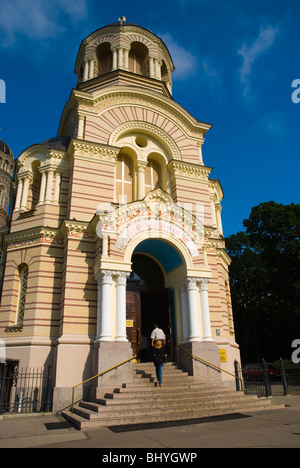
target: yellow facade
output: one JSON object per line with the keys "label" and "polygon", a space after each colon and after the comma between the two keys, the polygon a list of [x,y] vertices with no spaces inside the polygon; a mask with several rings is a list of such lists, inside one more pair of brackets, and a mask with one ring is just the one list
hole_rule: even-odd
{"label": "yellow facade", "polygon": [[[124,287],[128,289],[134,256],[139,255],[152,259],[159,267],[164,277],[164,288],[171,293],[169,327],[172,332],[172,359],[180,359],[176,345],[187,343],[223,368],[233,372],[233,361],[239,358],[238,346],[235,341],[228,276],[229,257],[226,253],[221,220],[222,189],[219,181],[211,177],[212,168],[204,165],[202,151],[205,136],[211,126],[196,119],[171,98],[173,63],[165,44],[150,31],[130,23],[116,23],[100,29],[83,41],[80,47],[75,67],[78,83],[64,109],[57,137],[28,148],[17,160],[15,197],[10,230],[5,236],[6,255],[0,314],[0,339],[5,342],[7,357],[24,365],[43,365],[50,360],[55,364],[57,409],[69,396],[68,389],[108,364],[110,355],[112,365],[132,355],[133,345],[124,334]],[[20,289],[26,288],[26,300],[20,316]],[[22,268],[29,269],[26,284],[20,275]],[[227,362],[220,362],[219,350],[226,350]],[[141,308],[141,321],[147,323]]]}

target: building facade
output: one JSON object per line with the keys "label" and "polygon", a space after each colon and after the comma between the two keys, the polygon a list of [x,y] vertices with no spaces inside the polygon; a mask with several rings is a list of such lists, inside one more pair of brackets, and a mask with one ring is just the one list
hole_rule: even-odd
{"label": "building facade", "polygon": [[[78,82],[63,111],[57,136],[27,149],[18,157],[15,178],[16,187],[9,229],[4,234],[5,258],[0,315],[0,338],[5,344],[7,358],[25,367],[43,366],[52,361],[54,370],[54,409],[60,409],[70,402],[70,391],[73,386],[133,356],[140,360],[149,360],[151,351],[148,345],[152,328],[156,322],[166,333],[169,359],[179,361],[198,379],[222,379],[234,381],[228,374],[209,375],[177,346],[182,345],[188,351],[232,373],[234,360],[239,360],[239,349],[235,341],[228,275],[229,258],[226,252],[221,219],[222,188],[219,181],[210,176],[212,169],[204,164],[202,153],[204,137],[212,126],[199,121],[172,99],[172,74],[175,65],[164,42],[150,31],[123,19],[97,30],[81,43],[75,66]],[[130,380],[130,362],[90,385],[100,389]]]}

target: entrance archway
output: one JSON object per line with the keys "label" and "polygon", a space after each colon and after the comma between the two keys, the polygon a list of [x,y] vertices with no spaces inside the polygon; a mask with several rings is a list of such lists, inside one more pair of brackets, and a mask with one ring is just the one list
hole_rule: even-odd
{"label": "entrance archway", "polygon": [[171,359],[173,350],[172,333],[172,324],[169,295],[169,290],[165,288],[164,274],[158,263],[147,255],[135,253],[132,257],[132,272],[127,282],[127,302],[126,306],[127,312],[127,337],[131,343],[133,351],[144,362],[151,360],[152,356],[152,350],[150,337],[155,323],[164,330],[167,338],[167,349],[168,355]]}
{"label": "entrance archway", "polygon": [[160,239],[152,238],[143,241],[137,245],[132,254],[132,272],[127,282],[126,305],[126,326],[127,337],[130,342],[134,353],[143,361],[148,361],[152,359],[151,334],[155,324],[162,328],[166,336],[167,340],[166,346],[169,359],[173,359],[173,354],[175,322],[175,313],[173,303],[173,290],[171,286],[166,287],[166,277],[170,272],[183,265],[183,260],[177,251],[168,243]]}

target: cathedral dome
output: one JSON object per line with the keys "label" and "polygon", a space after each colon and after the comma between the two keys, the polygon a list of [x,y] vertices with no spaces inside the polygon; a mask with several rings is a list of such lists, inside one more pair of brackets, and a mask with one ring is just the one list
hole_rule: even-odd
{"label": "cathedral dome", "polygon": [[9,146],[1,139],[0,140],[0,152],[5,153],[3,154],[10,156],[13,160],[13,154]]}
{"label": "cathedral dome", "polygon": [[51,138],[41,143],[47,148],[50,149],[55,149],[65,151],[68,149],[71,139],[71,137],[65,136],[58,136]]}
{"label": "cathedral dome", "polygon": [[[128,22],[125,17],[116,22],[111,23],[97,30],[91,34],[81,43],[77,57],[75,68],[75,72],[78,77],[78,84],[97,79],[102,83],[107,79],[110,84],[111,73],[117,72],[123,77],[125,72],[127,75],[123,80],[119,77],[118,84],[125,85],[130,80],[130,86],[140,86],[142,81],[135,83],[132,75],[138,77],[149,78],[163,84],[171,95],[172,83],[172,74],[175,69],[172,59],[168,49],[163,40],[154,34],[153,32],[134,23]],[[91,85],[95,86],[95,80]],[[83,89],[88,89],[85,85]],[[148,86],[151,85],[148,81]],[[115,83],[117,79],[115,76]]]}

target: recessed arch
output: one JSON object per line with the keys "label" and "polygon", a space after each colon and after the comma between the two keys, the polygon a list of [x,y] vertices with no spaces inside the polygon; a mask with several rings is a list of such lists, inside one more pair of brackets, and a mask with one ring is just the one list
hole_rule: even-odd
{"label": "recessed arch", "polygon": [[[185,245],[181,240],[169,236],[165,233],[161,232],[152,232],[151,238],[149,238],[149,233],[145,232],[132,237],[128,243],[124,255],[124,264],[130,264],[133,253],[138,251],[137,248],[140,244],[146,254],[146,248],[149,254],[149,244],[142,244],[144,241],[157,240],[165,243],[169,245],[169,248],[173,249],[173,251],[177,259],[178,264],[172,266],[175,268],[182,266],[185,270],[193,268],[193,264],[192,257],[189,251]],[[161,264],[166,266],[169,273],[172,269],[169,269],[171,265],[166,263],[162,261]],[[179,258],[181,259],[181,263],[179,265]]]}
{"label": "recessed arch", "polygon": [[94,52],[94,60],[95,66],[94,75],[97,76],[101,76],[107,73],[111,72],[113,65],[113,55],[111,49],[111,44],[108,42],[103,42],[97,46]]}
{"label": "recessed arch", "polygon": [[149,68],[148,59],[149,55],[148,48],[142,43],[138,41],[133,41],[130,48],[129,55],[129,71],[140,75],[147,76],[149,75]]}
{"label": "recessed arch", "polygon": [[165,154],[166,162],[170,161],[172,159],[177,159],[181,160],[181,155],[178,147],[174,140],[162,129],[150,123],[146,122],[131,121],[122,124],[115,128],[113,132],[109,135],[108,144],[112,146],[119,146],[118,142],[120,142],[128,135],[134,134],[150,138],[157,142],[161,146],[162,150],[162,154]]}

